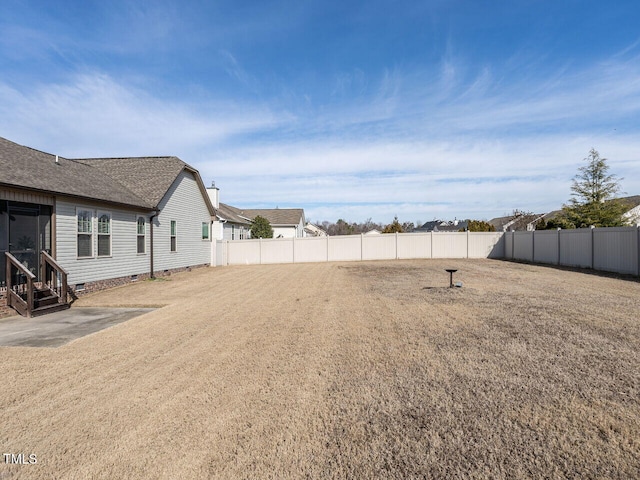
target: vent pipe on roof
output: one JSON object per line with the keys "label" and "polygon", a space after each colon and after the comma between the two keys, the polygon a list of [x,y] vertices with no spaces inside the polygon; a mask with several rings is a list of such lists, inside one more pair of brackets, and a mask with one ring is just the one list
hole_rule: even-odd
{"label": "vent pipe on roof", "polygon": [[59,164],[59,157],[56,153],[55,158],[55,162],[58,166]]}

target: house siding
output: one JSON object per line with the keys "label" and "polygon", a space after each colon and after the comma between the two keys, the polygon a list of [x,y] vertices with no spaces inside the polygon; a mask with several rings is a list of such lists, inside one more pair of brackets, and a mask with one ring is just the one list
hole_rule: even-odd
{"label": "house siding", "polygon": [[[161,271],[198,265],[211,264],[211,247],[210,240],[202,240],[202,222],[211,223],[211,215],[195,177],[192,173],[184,170],[174,182],[165,195],[159,206],[160,212],[154,220],[154,270]],[[176,232],[177,248],[176,252],[171,251],[171,220],[176,220]]]}
{"label": "house siding", "polygon": [[[58,197],[56,204],[56,221],[57,261],[69,273],[68,282],[71,286],[79,284],[126,276],[142,274],[149,271],[149,214],[144,212],[124,209],[113,208],[102,203],[84,202],[75,201]],[[77,221],[76,212],[78,208],[89,210],[93,212],[93,258],[77,258]],[[111,213],[111,256],[103,257],[97,257],[97,211]],[[137,219],[140,215],[146,219],[145,254],[137,254]]]}

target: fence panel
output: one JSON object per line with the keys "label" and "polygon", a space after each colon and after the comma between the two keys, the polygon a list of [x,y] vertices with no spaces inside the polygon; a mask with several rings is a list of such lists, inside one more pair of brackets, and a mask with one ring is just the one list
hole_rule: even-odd
{"label": "fence panel", "polygon": [[283,238],[279,239],[262,239],[261,248],[261,264],[284,263],[293,263],[294,259],[293,242],[293,238]]}
{"label": "fence panel", "polygon": [[261,264],[260,251],[260,240],[241,240],[237,241],[227,242],[227,265],[233,265],[256,264]]}
{"label": "fence panel", "polygon": [[346,261],[361,260],[361,236],[338,236],[336,237],[329,237],[329,244],[328,261]]}
{"label": "fence panel", "polygon": [[591,229],[578,229],[574,230],[560,230],[560,265],[588,268],[592,268],[592,234]]}
{"label": "fence panel", "polygon": [[517,231],[519,232],[506,233],[509,235],[513,235],[513,259],[533,262],[533,237],[532,232]]}
{"label": "fence panel", "polygon": [[504,233],[503,235],[504,249],[504,258],[507,259],[514,259],[514,254],[513,256],[514,248],[514,238],[512,234],[510,233]]}
{"label": "fence panel", "polygon": [[639,275],[638,268],[638,236],[640,231],[636,228],[603,228],[595,229],[594,233],[594,269],[629,274],[634,274]]}
{"label": "fence panel", "polygon": [[487,232],[469,232],[468,237],[469,244],[467,250],[468,258],[504,258],[505,247],[503,233]]}
{"label": "fence panel", "polygon": [[309,237],[307,238],[300,238],[295,240],[295,263],[320,262],[326,262],[327,260],[328,237]]}
{"label": "fence panel", "polygon": [[552,264],[558,264],[559,258],[559,230],[543,230],[541,231],[530,232],[532,233],[534,245],[534,257],[533,261],[537,263]]}
{"label": "fence panel", "polygon": [[463,232],[434,232],[432,241],[433,243],[433,258],[465,258],[467,255],[467,234]]}
{"label": "fence panel", "polygon": [[398,234],[398,241],[397,250],[399,259],[408,259],[431,258],[431,233],[407,233],[407,234]]}
{"label": "fence panel", "polygon": [[362,260],[371,260],[396,259],[396,234],[380,234],[378,235],[362,235]]}

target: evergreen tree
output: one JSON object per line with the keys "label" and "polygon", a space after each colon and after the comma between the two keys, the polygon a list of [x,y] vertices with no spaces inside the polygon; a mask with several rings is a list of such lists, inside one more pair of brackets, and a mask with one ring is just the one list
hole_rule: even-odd
{"label": "evergreen tree", "polygon": [[400,224],[397,216],[395,216],[393,222],[389,224],[383,229],[382,233],[403,233],[403,228],[401,224]]}
{"label": "evergreen tree", "polygon": [[567,225],[576,228],[582,228],[591,226],[600,227],[610,227],[626,225],[622,216],[627,210],[627,204],[613,197],[620,191],[620,180],[617,176],[608,173],[609,169],[606,158],[601,158],[599,154],[595,149],[591,149],[588,156],[584,160],[588,163],[579,168],[579,173],[574,177],[571,189],[573,193],[568,205],[563,206],[562,221]]}
{"label": "evergreen tree", "polygon": [[253,220],[252,225],[250,229],[252,238],[273,238],[273,230],[271,226],[269,221],[265,218],[258,215]]}

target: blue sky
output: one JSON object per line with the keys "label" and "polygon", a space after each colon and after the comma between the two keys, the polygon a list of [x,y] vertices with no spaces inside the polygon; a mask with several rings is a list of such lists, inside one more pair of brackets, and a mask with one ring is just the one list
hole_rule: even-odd
{"label": "blue sky", "polygon": [[593,146],[603,155],[629,195],[640,194],[640,8],[637,1],[404,1],[227,1],[33,1],[1,0],[0,5],[0,137],[65,157],[176,155],[198,169],[207,184],[214,179],[224,202],[244,208],[303,207],[310,220],[391,221],[395,214],[403,221],[463,218],[489,219],[518,209],[546,213],[569,200],[571,180]]}

